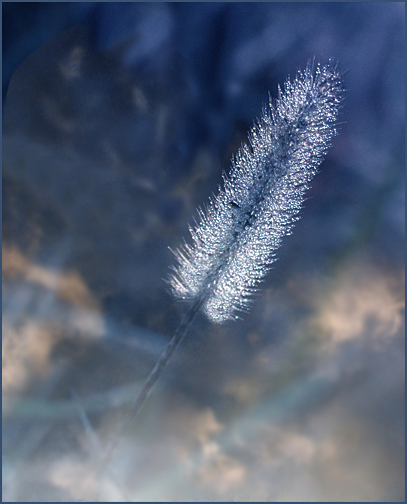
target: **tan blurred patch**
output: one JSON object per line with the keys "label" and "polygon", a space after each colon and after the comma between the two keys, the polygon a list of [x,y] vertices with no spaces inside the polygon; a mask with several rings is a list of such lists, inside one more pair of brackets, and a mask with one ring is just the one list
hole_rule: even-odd
{"label": "tan blurred patch", "polygon": [[22,255],[20,251],[14,246],[7,246],[3,244],[2,249],[2,272],[4,276],[12,278],[18,275],[22,275],[26,271],[28,267],[28,261],[26,257]]}
{"label": "tan blurred patch", "polygon": [[198,474],[201,484],[202,484],[213,490],[220,495],[224,494],[244,483],[247,473],[246,468],[238,460],[226,455],[219,453],[213,457],[210,463],[200,468]]}
{"label": "tan blurred patch", "polygon": [[4,277],[13,278],[19,276],[24,278],[27,282],[32,282],[50,290],[55,291],[55,295],[61,300],[82,308],[97,309],[98,303],[94,296],[76,271],[58,271],[47,268],[31,263],[29,258],[24,256],[15,246],[3,246],[2,251],[2,268]]}
{"label": "tan blurred patch", "polygon": [[256,399],[259,395],[260,391],[260,385],[257,380],[252,380],[249,378],[246,377],[242,378],[237,378],[228,380],[223,387],[223,393],[232,397],[237,401],[241,403],[249,403]]}
{"label": "tan blurred patch", "polygon": [[254,445],[258,454],[257,462],[266,465],[271,465],[275,467],[295,464],[302,467],[310,467],[319,461],[327,461],[335,458],[336,448],[330,439],[318,439],[295,429],[276,425],[270,426],[265,424],[257,437]]}
{"label": "tan blurred patch", "polygon": [[62,488],[71,493],[74,498],[78,499],[82,499],[85,492],[85,480],[84,476],[89,472],[89,468],[84,463],[84,461],[80,461],[72,456],[68,456],[57,461],[53,466],[50,473],[50,480],[54,486]]}
{"label": "tan blurred patch", "polygon": [[75,271],[59,271],[35,264],[30,256],[22,254],[16,246],[3,244],[2,252],[3,288],[3,317],[2,360],[3,392],[10,393],[21,389],[31,381],[43,378],[50,369],[50,356],[53,348],[60,340],[62,334],[67,331],[96,336],[103,334],[103,323],[96,298]]}
{"label": "tan blurred patch", "polygon": [[348,341],[365,337],[370,339],[379,340],[393,336],[399,332],[404,322],[404,309],[405,303],[403,279],[404,275],[401,271],[399,276],[375,270],[370,264],[355,264],[339,277],[333,281],[326,295],[320,297],[317,303],[317,314],[311,321],[311,325],[321,333],[326,348],[333,349],[338,345]]}
{"label": "tan blurred patch", "polygon": [[36,378],[45,376],[49,370],[49,357],[54,341],[54,337],[51,330],[47,328],[38,326],[27,320],[18,331],[9,327],[7,323],[3,321],[2,356],[2,390],[6,393],[19,389],[35,376]]}
{"label": "tan blurred patch", "polygon": [[[169,423],[168,427],[177,446],[176,451],[181,460],[189,467],[191,476],[195,472],[200,484],[213,490],[220,495],[234,488],[243,482],[246,475],[246,470],[243,464],[237,460],[223,453],[219,445],[214,439],[223,430],[223,426],[217,419],[212,409],[208,408],[200,410],[187,403],[183,403]],[[199,466],[197,467],[195,458],[191,457],[191,453],[201,454]]]}
{"label": "tan blurred patch", "polygon": [[213,411],[209,408],[202,410],[197,410],[191,405],[184,403],[180,407],[176,409],[176,415],[170,418],[168,427],[175,439],[182,439],[183,443],[177,444],[176,451],[179,457],[186,460],[192,450],[198,447],[205,452],[210,453],[216,452],[211,442],[212,438],[222,430],[222,426],[216,418]]}
{"label": "tan blurred patch", "polygon": [[280,452],[283,457],[292,459],[298,463],[308,465],[312,462],[316,455],[318,448],[315,441],[304,435],[297,433],[291,433],[290,435],[286,436],[280,448]]}
{"label": "tan blurred patch", "polygon": [[[83,457],[76,455],[67,455],[52,464],[49,468],[50,482],[57,487],[63,489],[75,500],[82,501],[87,500],[91,494],[88,492],[93,492],[92,501],[94,497],[98,501],[105,500],[109,502],[122,502],[125,498],[121,488],[121,483],[109,473],[107,477],[106,474],[98,486],[93,489],[92,469]],[[103,499],[99,498],[103,495]]]}

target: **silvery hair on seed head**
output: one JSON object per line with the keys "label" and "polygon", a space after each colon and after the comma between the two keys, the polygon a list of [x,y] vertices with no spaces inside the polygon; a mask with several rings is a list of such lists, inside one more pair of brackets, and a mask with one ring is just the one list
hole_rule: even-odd
{"label": "silvery hair on seed head", "polygon": [[239,312],[247,310],[252,296],[275,260],[277,251],[284,236],[291,233],[303,204],[304,196],[336,133],[335,125],[343,94],[341,74],[331,59],[327,65],[309,63],[304,71],[299,71],[293,81],[286,80],[283,91],[278,87],[278,98],[274,103],[271,98],[250,132],[248,144],[242,145],[232,163],[230,174],[223,174],[223,185],[202,210],[198,209],[198,221],[194,228],[190,227],[192,244],[186,243],[174,252],[178,263],[172,270],[170,281],[173,294],[180,299],[200,304],[204,312],[212,321],[220,323],[238,317]]}

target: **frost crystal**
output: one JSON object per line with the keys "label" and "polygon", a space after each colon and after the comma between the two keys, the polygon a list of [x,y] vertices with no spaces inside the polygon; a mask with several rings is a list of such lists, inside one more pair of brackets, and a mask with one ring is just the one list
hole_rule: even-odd
{"label": "frost crystal", "polygon": [[173,269],[170,279],[173,294],[178,298],[189,301],[201,302],[203,310],[210,319],[218,323],[238,317],[238,313],[247,310],[252,296],[274,261],[276,252],[284,236],[290,233],[299,216],[304,199],[304,194],[324,157],[336,132],[335,125],[343,94],[341,75],[331,60],[325,67],[318,64],[314,72],[313,64],[309,64],[303,72],[299,71],[293,81],[287,80],[283,92],[278,87],[278,98],[273,105],[272,99],[249,134],[249,145],[242,145],[232,163],[230,175],[223,175],[224,184],[203,210],[198,209],[199,221],[194,229],[190,227],[192,243],[181,246],[175,253],[178,263]]}

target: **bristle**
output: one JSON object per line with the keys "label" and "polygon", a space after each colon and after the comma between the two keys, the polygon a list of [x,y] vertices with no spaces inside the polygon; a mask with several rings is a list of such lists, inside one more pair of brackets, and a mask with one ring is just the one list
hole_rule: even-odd
{"label": "bristle", "polygon": [[223,175],[223,186],[215,197],[210,199],[205,211],[198,211],[199,221],[191,231],[192,245],[182,245],[176,254],[178,262],[170,278],[173,293],[178,298],[190,301],[203,300],[203,310],[210,319],[219,323],[236,317],[238,312],[247,311],[253,294],[273,263],[283,237],[290,233],[299,216],[304,199],[304,194],[324,157],[336,132],[335,125],[342,99],[341,75],[331,60],[325,67],[309,63],[304,71],[298,73],[293,81],[287,80],[274,105],[271,100],[249,133],[249,143],[242,146],[233,160],[229,176]]}

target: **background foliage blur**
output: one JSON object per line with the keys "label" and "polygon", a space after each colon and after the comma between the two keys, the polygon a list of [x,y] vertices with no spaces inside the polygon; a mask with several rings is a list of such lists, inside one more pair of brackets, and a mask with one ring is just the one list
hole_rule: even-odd
{"label": "background foliage blur", "polygon": [[[3,501],[123,500],[366,501],[404,501],[404,363],[404,140],[405,136],[404,67],[405,3],[3,3]],[[122,440],[104,474],[93,482],[91,472],[99,457],[98,443],[105,444],[177,325],[186,307],[172,300],[164,280],[174,259],[167,247],[178,247],[197,208],[217,187],[224,171],[270,94],[315,55],[317,62],[334,57],[346,74],[346,103],[341,115],[340,133],[314,182],[300,222],[280,250],[279,257],[250,313],[242,321],[215,326],[200,315],[141,416]]]}

